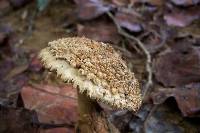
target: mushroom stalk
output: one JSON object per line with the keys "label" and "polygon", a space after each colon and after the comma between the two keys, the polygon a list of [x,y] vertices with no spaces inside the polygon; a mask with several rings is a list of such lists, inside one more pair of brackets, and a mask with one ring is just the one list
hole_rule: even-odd
{"label": "mushroom stalk", "polygon": [[85,133],[118,133],[119,131],[109,122],[108,121],[105,114],[103,113],[102,109],[96,101],[91,99],[84,93],[82,93],[78,92],[78,102],[79,106],[78,107],[79,115],[79,119],[77,127],[76,132]]}
{"label": "mushroom stalk", "polygon": [[[78,92],[78,102],[79,106],[78,108],[80,115],[81,116],[85,115],[86,114],[90,114],[94,111],[96,111],[100,112],[102,110],[101,108],[96,101],[94,101],[91,99],[84,93],[80,94],[82,93]],[[81,115],[82,113],[83,115]]]}

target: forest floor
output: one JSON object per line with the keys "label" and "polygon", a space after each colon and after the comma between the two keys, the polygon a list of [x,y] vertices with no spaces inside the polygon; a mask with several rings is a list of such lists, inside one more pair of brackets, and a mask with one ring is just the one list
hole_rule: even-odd
{"label": "forest floor", "polygon": [[178,133],[196,133],[200,132],[200,121],[199,117],[200,107],[200,12],[200,1],[185,1],[171,0],[167,1],[157,0],[135,1],[122,0],[73,0],[75,1],[59,0],[54,1],[42,0],[35,1],[27,0],[0,0],[0,132],[5,133],[18,133],[20,132],[35,133],[39,132],[44,133],[73,133],[75,128],[78,115],[77,112],[77,99],[76,90],[69,85],[63,83],[55,76],[43,68],[37,56],[39,51],[43,48],[47,46],[48,42],[62,37],[83,36],[99,41],[111,43],[114,48],[121,53],[122,57],[127,63],[130,69],[133,71],[140,82],[143,95],[143,104],[140,110],[135,114],[125,110],[114,110],[110,111],[105,107],[109,120],[114,123],[119,130],[123,133],[140,133],[144,132],[151,133],[173,132]]}

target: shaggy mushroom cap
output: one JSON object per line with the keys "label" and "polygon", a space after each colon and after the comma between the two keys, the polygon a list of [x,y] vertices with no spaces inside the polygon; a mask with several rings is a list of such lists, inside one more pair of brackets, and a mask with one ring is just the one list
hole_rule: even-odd
{"label": "shaggy mushroom cap", "polygon": [[128,68],[125,63],[121,58],[119,54],[108,44],[91,40],[83,37],[71,37],[67,38],[63,38],[48,43],[50,44],[40,52],[39,56],[44,66],[51,71],[56,71],[57,75],[61,77],[64,82],[73,83],[74,87],[78,88],[79,92],[81,93],[85,92],[88,96],[92,98],[117,108],[122,109],[126,109],[134,111],[137,111],[141,105],[141,93],[138,82],[133,73]]}

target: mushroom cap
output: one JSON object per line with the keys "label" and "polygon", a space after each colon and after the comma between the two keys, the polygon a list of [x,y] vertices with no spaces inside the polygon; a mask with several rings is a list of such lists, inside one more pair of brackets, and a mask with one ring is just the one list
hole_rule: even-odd
{"label": "mushroom cap", "polygon": [[70,37],[68,38],[64,38],[49,42],[48,47],[47,47],[40,51],[39,57],[44,66],[51,71],[56,71],[57,75],[61,77],[64,82],[72,83],[74,87],[78,88],[79,92],[81,93],[85,92],[87,96],[112,106],[119,109],[126,109],[134,111],[137,111],[141,105],[142,102],[141,93],[137,79],[135,77],[134,73],[132,73],[120,56],[110,45],[105,43],[99,42],[82,37]]}

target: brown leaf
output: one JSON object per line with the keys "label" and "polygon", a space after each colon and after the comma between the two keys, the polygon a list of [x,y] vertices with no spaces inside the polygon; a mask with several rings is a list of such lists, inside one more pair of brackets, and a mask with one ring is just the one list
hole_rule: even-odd
{"label": "brown leaf", "polygon": [[178,6],[189,6],[198,4],[200,1],[200,0],[170,0],[172,3]]}
{"label": "brown leaf", "polygon": [[12,60],[8,59],[3,59],[5,60],[0,61],[0,80],[2,81],[5,76],[6,76],[9,71],[11,71],[14,66],[14,62]]}
{"label": "brown leaf", "polygon": [[[19,70],[15,69],[14,66],[14,62],[8,58],[7,58],[2,61],[0,61],[0,98],[3,98],[5,101],[6,102],[2,105],[6,105],[10,103],[8,102],[12,103],[13,106],[15,106],[16,101],[15,97],[16,98],[19,92],[23,85],[27,82],[28,78],[25,73],[21,73],[24,71],[24,68],[19,68]],[[7,80],[4,79],[7,77]],[[0,102],[2,102],[1,100]]]}
{"label": "brown leaf", "polygon": [[97,41],[108,42],[115,44],[119,43],[120,39],[120,37],[114,24],[110,23],[105,23],[107,22],[98,21],[100,22],[95,22],[84,25],[77,25],[78,32],[78,36],[84,36]]}
{"label": "brown leaf", "polygon": [[32,120],[33,112],[31,112],[25,109],[15,108],[7,108],[0,106],[0,132],[3,133],[33,133],[37,133],[37,129],[32,127]]}
{"label": "brown leaf", "polygon": [[28,66],[26,63],[25,65],[19,66],[14,67],[4,78],[4,80],[8,80],[17,75],[24,72],[26,69],[27,71]]}
{"label": "brown leaf", "polygon": [[[18,48],[15,47],[15,44],[17,44],[17,38],[16,34],[14,34],[12,27],[11,27],[8,25],[3,24],[1,25],[0,26],[0,34],[3,34],[1,35],[0,35],[2,40],[0,40],[0,54],[2,57],[6,57],[6,56],[10,57],[14,55],[16,51],[14,51]],[[21,51],[20,52],[21,54]]]}
{"label": "brown leaf", "polygon": [[47,85],[34,85],[34,87],[32,86],[26,86],[22,88],[21,94],[24,102],[25,108],[37,111],[39,121],[43,123],[47,123],[62,124],[66,123],[71,124],[76,122],[77,120],[77,108],[76,91],[72,87],[68,86],[59,87]]}
{"label": "brown leaf", "polygon": [[189,42],[185,42],[185,46],[183,41],[178,46],[178,44],[172,47],[173,50],[162,55],[161,55],[153,61],[153,67],[156,79],[160,82],[165,86],[179,86],[187,84],[194,82],[200,81],[200,65],[199,67],[200,61],[200,49],[195,47],[190,46]]}
{"label": "brown leaf", "polygon": [[198,132],[198,125],[192,124],[188,121],[182,117],[178,110],[175,110],[175,109],[171,107],[173,101],[171,101],[169,102],[153,108],[150,113],[147,119],[145,120],[144,127],[142,127],[143,131],[144,132],[149,133],[162,133],[171,132],[171,131],[175,133],[194,133]]}
{"label": "brown leaf", "polygon": [[6,38],[6,35],[4,33],[0,32],[0,45],[3,43]]}
{"label": "brown leaf", "polygon": [[38,55],[32,54],[31,56],[31,60],[29,65],[29,69],[34,72],[38,72],[42,69],[42,65],[40,61],[37,56]]}
{"label": "brown leaf", "polygon": [[200,17],[200,12],[199,7],[194,7],[196,8],[187,9],[189,10],[184,9],[180,10],[175,9],[170,13],[164,15],[164,19],[168,25],[173,26],[184,27],[190,24],[195,20],[199,19]]}
{"label": "brown leaf", "polygon": [[0,16],[2,16],[6,13],[11,10],[11,8],[10,4],[8,0],[0,0]]}
{"label": "brown leaf", "polygon": [[112,0],[112,3],[118,6],[128,6],[126,5],[130,4],[130,0]]}
{"label": "brown leaf", "polygon": [[164,102],[164,101],[170,97],[174,97],[177,103],[177,104],[183,115],[184,116],[191,116],[196,115],[200,113],[200,96],[199,98],[200,92],[200,84],[198,83],[193,83],[191,84],[185,85],[184,87],[180,87],[171,89],[163,88],[164,89],[159,89],[159,91],[152,94],[152,97],[154,104],[160,104]]}
{"label": "brown leaf", "polygon": [[78,9],[78,18],[84,20],[90,20],[98,17],[106,12],[110,11],[110,10],[114,8],[111,5],[103,3],[103,1],[101,0],[73,0],[76,2]]}
{"label": "brown leaf", "polygon": [[128,0],[131,1],[129,2],[133,4],[140,3],[144,3],[142,4],[147,3],[148,3],[152,5],[159,6],[163,5],[165,2],[166,1],[160,0]]}
{"label": "brown leaf", "polygon": [[160,0],[144,0],[147,2],[153,5],[158,6],[162,6],[165,2],[166,1]]}
{"label": "brown leaf", "polygon": [[191,25],[186,27],[180,28],[178,31],[178,35],[176,36],[180,38],[184,37],[188,37],[189,36],[197,39],[197,41],[200,37],[200,32],[198,23],[195,23]]}
{"label": "brown leaf", "polygon": [[[22,75],[18,75],[11,79],[6,81],[2,80],[0,80],[0,98],[3,98],[4,99],[3,103],[4,101],[3,105],[7,106],[9,103],[13,105],[15,108],[16,104],[16,101],[17,103],[16,99],[22,87],[27,83],[28,79],[26,75],[24,74],[20,74]],[[0,102],[2,102],[1,100]]]}
{"label": "brown leaf", "polygon": [[122,27],[127,29],[132,32],[141,32],[143,29],[141,23],[140,25],[141,21],[140,23],[139,18],[136,14],[137,13],[133,13],[129,12],[130,13],[122,12],[117,12],[115,16],[115,18],[118,24]]}
{"label": "brown leaf", "polygon": [[[8,26],[6,25],[0,25],[0,45],[3,45],[4,44],[5,45],[4,43],[7,43],[5,42],[6,40],[12,32],[12,30],[11,27]],[[1,1],[0,1],[1,2]],[[1,3],[0,4],[1,4]]]}
{"label": "brown leaf", "polygon": [[65,127],[61,128],[57,128],[49,129],[40,130],[40,133],[72,133],[76,132],[72,129],[64,128]]}
{"label": "brown leaf", "polygon": [[33,0],[9,0],[12,6],[16,8],[22,7],[23,6],[32,1]]}

